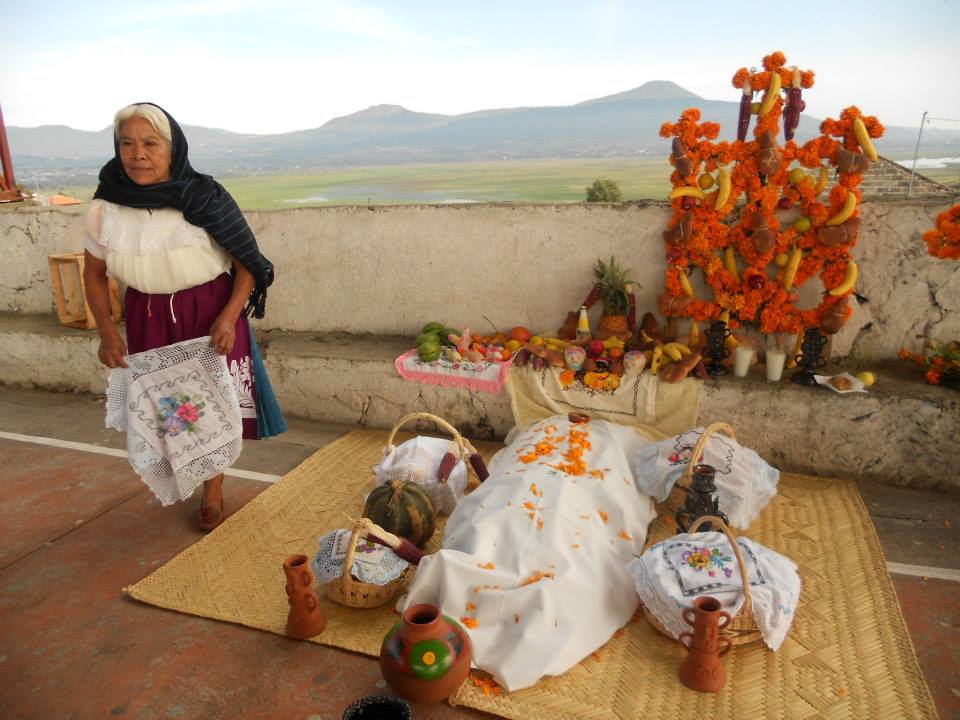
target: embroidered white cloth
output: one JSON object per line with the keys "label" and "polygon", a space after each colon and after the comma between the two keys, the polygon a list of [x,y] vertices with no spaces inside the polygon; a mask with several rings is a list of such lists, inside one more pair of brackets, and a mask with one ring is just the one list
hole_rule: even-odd
{"label": "embroidered white cloth", "polygon": [[[681,534],[652,546],[629,564],[641,602],[675,638],[691,629],[681,616],[683,608],[692,606],[696,596],[707,595],[717,598],[725,610],[735,617],[744,603],[743,585],[737,561],[726,535],[721,532],[700,532],[692,534]],[[736,540],[743,554],[750,581],[753,614],[766,644],[775,651],[780,647],[790,628],[799,599],[801,584],[796,565],[789,559],[747,538],[740,537]]]}
{"label": "embroidered white cloth", "polygon": [[[350,574],[361,582],[384,585],[401,577],[411,564],[398,556],[389,548],[361,537],[358,539]],[[321,539],[318,551],[311,565],[315,576],[320,584],[327,584],[343,575],[343,568],[353,531],[349,529],[340,529],[330,532]]]}
{"label": "embroidered white cloth", "polygon": [[[779,480],[779,471],[768,464],[754,451],[741,445],[728,436],[717,433],[708,438],[701,458],[695,459],[694,463],[705,463],[714,467],[719,509],[728,516],[731,525],[743,529],[747,528],[776,494]],[[702,426],[639,449],[632,461],[640,491],[652,495],[658,502],[666,499],[677,481],[687,470],[694,448],[705,430]]]}
{"label": "embroidered white cloth", "polygon": [[229,468],[240,454],[242,447],[242,423],[236,391],[224,357],[211,348],[209,336],[126,356],[128,367],[112,369],[108,378],[106,426],[127,432],[128,459],[132,466],[164,506],[191,496],[198,486]]}
{"label": "embroidered white cloth", "polygon": [[[400,444],[386,448],[382,459],[374,468],[373,487],[396,480],[413,482],[424,488],[440,515],[449,515],[463,496],[468,483],[468,474],[465,461],[460,459],[456,444],[446,439],[423,436],[417,436]],[[457,456],[456,465],[445,482],[438,481],[438,473],[443,457],[448,451]]]}
{"label": "embroidered white cloth", "polygon": [[473,645],[474,664],[489,673],[510,692],[532,685],[542,676],[562,674],[601,646],[632,617],[639,603],[627,565],[641,551],[654,510],[651,498],[637,492],[628,459],[645,440],[634,429],[600,420],[572,425],[565,415],[546,418],[519,432],[511,444],[499,452],[490,463],[490,477],[457,505],[447,522],[442,550],[421,560],[405,603],[432,603],[453,618],[463,618]]}

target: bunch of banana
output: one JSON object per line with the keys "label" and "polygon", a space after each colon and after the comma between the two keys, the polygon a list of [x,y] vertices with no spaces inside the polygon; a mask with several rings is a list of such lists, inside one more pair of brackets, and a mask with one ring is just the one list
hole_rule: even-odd
{"label": "bunch of banana", "polygon": [[615,349],[623,349],[625,345],[625,341],[617,336],[612,336],[602,341],[604,346],[606,350]]}
{"label": "bunch of banana", "polygon": [[673,361],[679,361],[684,357],[690,355],[692,351],[687,345],[677,342],[670,342],[663,345],[663,353]]}

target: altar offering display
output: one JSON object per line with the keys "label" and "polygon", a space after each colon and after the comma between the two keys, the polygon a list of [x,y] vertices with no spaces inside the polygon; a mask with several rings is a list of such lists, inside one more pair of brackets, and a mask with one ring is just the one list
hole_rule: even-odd
{"label": "altar offering display", "polygon": [[[725,315],[730,330],[752,325],[765,334],[798,333],[817,326],[825,333],[836,333],[854,311],[847,302],[856,285],[859,270],[851,252],[860,233],[860,184],[864,173],[878,157],[872,141],[885,132],[882,123],[851,105],[842,111],[839,120],[828,118],[821,123],[819,136],[800,146],[792,138],[805,104],[801,94],[814,86],[814,72],[790,65],[780,51],[764,56],[762,70],[738,69],[732,84],[742,91],[737,137],[734,142],[716,142],[721,127],[715,122],[702,122],[699,108],[685,109],[676,123],[664,123],[660,135],[672,139],[673,189],[669,195],[674,213],[664,234],[668,265],[660,307],[668,318],[689,318],[696,322],[712,322]],[[825,290],[813,307],[801,306],[800,286],[817,277]],[[839,177],[825,200],[821,198],[832,175]],[[777,143],[782,118],[785,144]],[[755,123],[752,141],[747,139],[750,123]],[[694,282],[699,269],[703,283]]]}
{"label": "altar offering display", "polygon": [[465,681],[470,669],[472,654],[470,637],[456,620],[441,613],[437,607],[427,604],[407,606],[400,621],[393,626],[384,639],[380,653],[380,670],[391,689],[409,700],[420,702],[437,702],[445,699],[457,691]]}

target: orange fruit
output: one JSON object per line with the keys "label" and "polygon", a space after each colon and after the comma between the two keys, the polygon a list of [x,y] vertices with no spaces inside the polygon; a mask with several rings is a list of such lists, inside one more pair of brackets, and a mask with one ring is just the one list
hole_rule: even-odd
{"label": "orange fruit", "polygon": [[606,353],[608,357],[614,359],[623,357],[623,349],[616,347],[612,347],[607,349]]}
{"label": "orange fruit", "polygon": [[519,341],[524,343],[528,342],[533,335],[531,331],[527,328],[522,326],[517,326],[510,331],[510,339]]}

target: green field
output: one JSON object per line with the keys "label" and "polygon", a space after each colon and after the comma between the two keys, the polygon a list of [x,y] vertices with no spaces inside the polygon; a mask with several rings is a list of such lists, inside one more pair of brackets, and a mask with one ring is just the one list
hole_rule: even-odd
{"label": "green field", "polygon": [[[665,199],[670,190],[669,177],[672,169],[666,157],[637,157],[639,158],[503,161],[464,163],[352,167],[300,174],[245,176],[223,176],[219,178],[244,210],[262,210],[316,206],[409,204],[471,202],[507,202],[558,203],[584,201],[587,187],[596,179],[610,178],[620,186],[625,200]],[[923,170],[921,174],[946,184],[960,182],[960,165],[951,165],[943,169]],[[58,191],[87,201],[92,195],[93,187],[68,187]]]}

